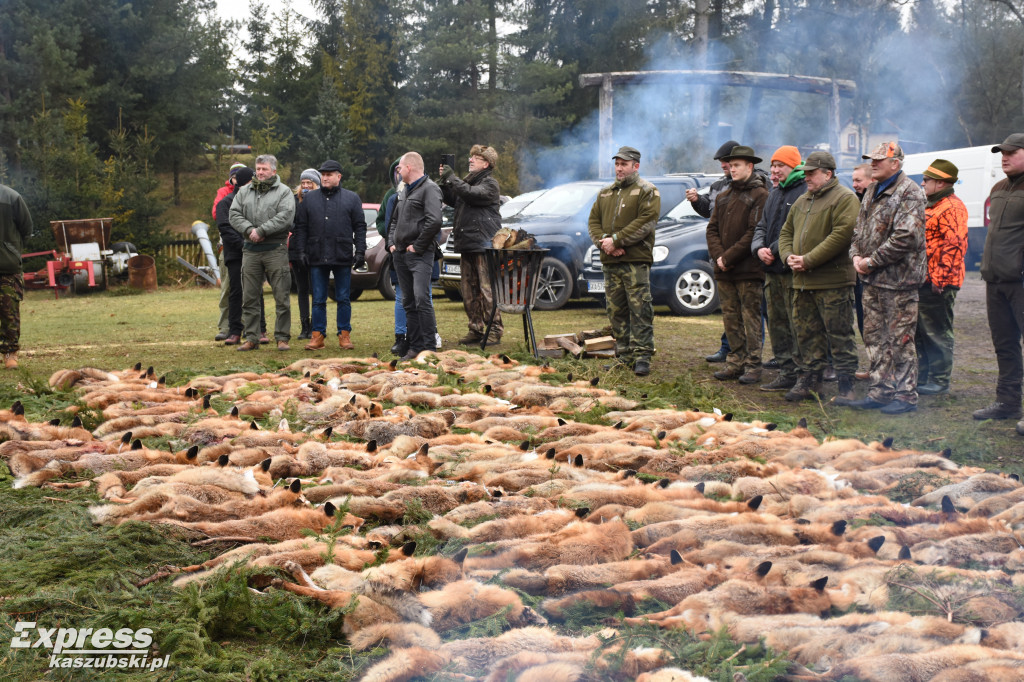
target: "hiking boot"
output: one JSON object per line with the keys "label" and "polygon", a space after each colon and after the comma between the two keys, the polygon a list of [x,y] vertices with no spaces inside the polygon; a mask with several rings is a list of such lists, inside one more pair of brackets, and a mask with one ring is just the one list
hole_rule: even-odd
{"label": "hiking boot", "polygon": [[5,353],[4,360],[4,364],[6,369],[15,369],[19,367],[18,360],[17,355],[18,355],[17,351]]}
{"label": "hiking boot", "polygon": [[501,343],[502,334],[492,329],[491,333],[487,336],[486,345],[490,346],[493,345],[500,345]]}
{"label": "hiking boot", "polygon": [[921,395],[934,395],[947,394],[949,393],[949,389],[948,385],[942,385],[935,383],[930,382],[917,386],[917,392]]}
{"label": "hiking boot", "polygon": [[767,392],[787,390],[794,387],[797,381],[797,377],[792,375],[781,375],[781,374],[772,381],[766,384],[762,384],[759,389]]}
{"label": "hiking boot", "polygon": [[713,377],[718,380],[725,381],[738,379],[742,373],[737,369],[726,368],[721,370],[720,370],[713,373]]}
{"label": "hiking boot", "polygon": [[350,335],[350,331],[342,330],[338,335],[338,343],[340,348],[346,350],[350,350],[354,349],[354,344],[351,340]]}
{"label": "hiking boot", "polygon": [[263,332],[259,338],[258,343],[262,344],[266,344],[270,342],[270,340],[266,333],[267,332]]}
{"label": "hiking boot", "polygon": [[314,330],[311,335],[311,341],[304,346],[305,350],[319,350],[325,348],[325,337],[323,333]]}
{"label": "hiking boot", "polygon": [[439,333],[435,333],[435,351],[441,351],[443,347],[443,341]]}
{"label": "hiking boot", "polygon": [[252,351],[258,349],[259,345],[258,343],[250,341],[246,341],[240,345],[235,350],[244,352],[247,351]]}
{"label": "hiking boot", "polygon": [[917,410],[917,405],[901,400],[894,400],[888,404],[884,406],[880,409],[880,413],[888,415],[896,415]]}
{"label": "hiking boot", "polygon": [[767,369],[776,370],[780,368],[780,364],[777,358],[774,357],[769,360],[762,363],[762,368]]}
{"label": "hiking boot", "polygon": [[240,335],[232,335],[227,337],[224,341],[224,345],[229,346],[236,345],[240,343],[241,339]]}
{"label": "hiking boot", "polygon": [[307,317],[300,320],[301,330],[297,337],[298,339],[303,340],[310,339],[312,338],[311,319]]}
{"label": "hiking boot", "polygon": [[725,362],[727,357],[728,353],[725,349],[719,349],[716,353],[706,356],[705,357],[705,361],[711,363],[720,363]]}
{"label": "hiking boot", "polygon": [[1020,419],[1022,416],[1022,411],[1019,403],[1015,404],[1007,403],[997,401],[986,407],[973,412],[973,418],[977,420],[1004,419]]}
{"label": "hiking boot", "polygon": [[822,372],[804,372],[799,374],[798,378],[793,387],[786,393],[784,397],[787,401],[796,402],[814,398],[814,394],[820,394],[821,388]]}
{"label": "hiking boot", "polygon": [[415,350],[411,348],[408,352],[399,359],[406,362],[414,360],[418,355],[420,351]]}
{"label": "hiking boot", "polygon": [[822,380],[826,382],[830,382],[837,381],[838,376],[836,370],[830,364],[823,372],[822,376]]}
{"label": "hiking boot", "polygon": [[634,366],[634,374],[637,376],[648,376],[650,373],[650,364],[648,360],[641,359],[637,360]]}
{"label": "hiking boot", "polygon": [[738,382],[742,384],[752,384],[760,382],[762,370],[758,368],[747,369],[738,379]]}
{"label": "hiking boot", "polygon": [[222,341],[226,340],[230,336],[229,332],[220,332],[214,337],[215,341]]}
{"label": "hiking boot", "polygon": [[401,357],[405,355],[409,350],[409,346],[405,334],[395,334],[395,342],[390,350],[391,354]]}
{"label": "hiking boot", "polygon": [[480,343],[483,338],[482,332],[470,330],[467,334],[458,340],[458,345],[475,345]]}
{"label": "hiking boot", "polygon": [[845,406],[849,406],[856,400],[854,386],[854,380],[852,375],[846,374],[840,374],[838,377],[838,392],[832,401],[834,405]]}
{"label": "hiking boot", "polygon": [[277,351],[286,351],[290,350],[290,344],[286,341],[277,341]]}

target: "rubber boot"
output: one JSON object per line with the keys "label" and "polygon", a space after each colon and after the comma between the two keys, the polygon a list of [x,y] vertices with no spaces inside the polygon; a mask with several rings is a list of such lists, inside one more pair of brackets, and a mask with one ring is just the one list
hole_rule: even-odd
{"label": "rubber boot", "polygon": [[309,317],[301,319],[301,330],[297,337],[299,339],[312,339],[311,321]]}

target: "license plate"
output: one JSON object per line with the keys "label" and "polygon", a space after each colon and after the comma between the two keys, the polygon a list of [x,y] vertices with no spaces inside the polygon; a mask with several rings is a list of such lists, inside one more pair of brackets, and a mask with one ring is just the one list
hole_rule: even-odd
{"label": "license plate", "polygon": [[588,292],[593,293],[605,293],[605,284],[604,280],[592,280],[588,282]]}
{"label": "license plate", "polygon": [[444,264],[444,271],[446,274],[461,275],[461,266],[458,264]]}

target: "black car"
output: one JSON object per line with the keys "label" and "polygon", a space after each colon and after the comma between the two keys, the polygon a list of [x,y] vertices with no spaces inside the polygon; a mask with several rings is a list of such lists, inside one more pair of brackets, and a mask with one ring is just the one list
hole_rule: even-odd
{"label": "black car", "polygon": [[[538,247],[550,250],[542,262],[536,304],[538,310],[554,310],[563,307],[570,298],[587,295],[587,282],[583,277],[586,251],[592,246],[587,227],[590,211],[600,189],[610,184],[607,180],[569,182],[547,190],[513,216],[502,219],[503,227],[525,230],[536,237]],[[722,176],[699,173],[679,173],[645,178],[660,188],[663,217],[680,204],[690,205],[685,200],[685,190],[706,187]],[[448,243],[443,251],[445,257],[442,275],[446,291],[457,282],[458,257]]]}
{"label": "black car", "polygon": [[[719,296],[707,249],[706,232],[708,221],[694,212],[688,201],[677,206],[659,222],[653,254],[654,260],[650,273],[651,290],[655,304],[667,304],[674,314],[692,316],[712,313],[719,308]],[[588,294],[600,298],[604,297],[604,281],[598,249],[592,245],[586,255],[586,265],[583,272]]]}

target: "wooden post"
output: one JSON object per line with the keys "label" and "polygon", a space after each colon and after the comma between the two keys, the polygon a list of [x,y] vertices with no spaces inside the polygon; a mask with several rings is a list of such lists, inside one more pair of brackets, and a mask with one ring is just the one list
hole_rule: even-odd
{"label": "wooden post", "polygon": [[613,176],[613,165],[612,156],[614,151],[613,146],[613,111],[614,89],[611,74],[604,74],[601,85],[599,100],[599,145],[598,178],[609,178]]}

